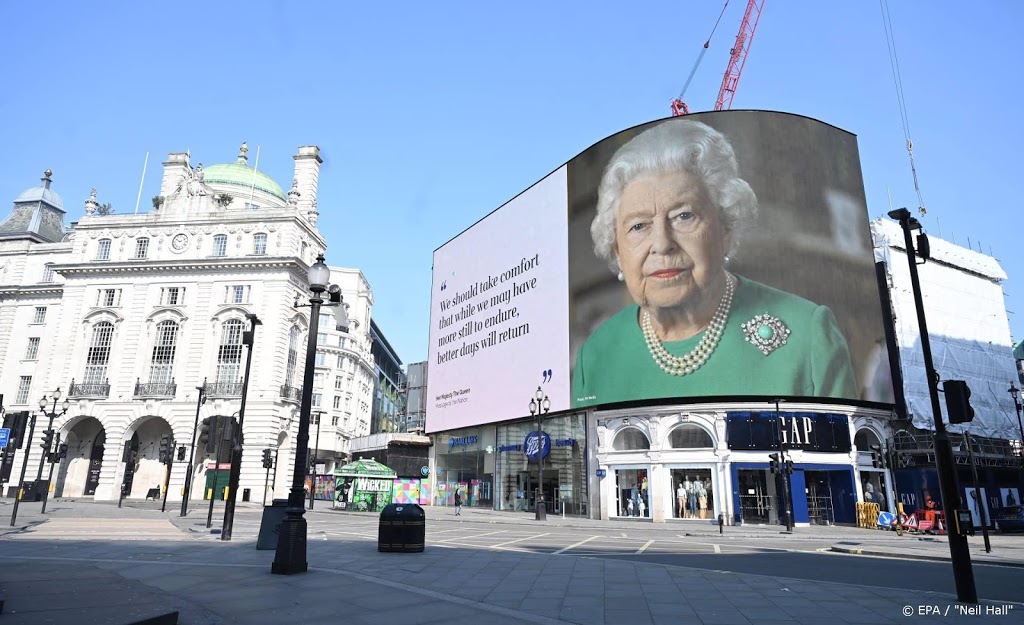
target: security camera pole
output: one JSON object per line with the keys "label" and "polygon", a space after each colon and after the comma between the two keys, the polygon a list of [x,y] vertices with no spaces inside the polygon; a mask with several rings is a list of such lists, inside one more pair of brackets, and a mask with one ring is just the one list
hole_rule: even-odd
{"label": "security camera pole", "polygon": [[[903,231],[920,334],[920,338],[935,427],[934,448],[941,495],[957,595],[959,602],[977,604],[978,600],[970,554],[966,536],[956,530],[957,506],[960,500],[952,446],[942,416],[938,392],[938,376],[934,369],[917,267],[915,245],[910,231],[921,229],[921,225],[905,207],[888,212],[891,218],[898,220]],[[927,237],[922,233],[919,238],[923,248],[922,259],[927,260]]]}

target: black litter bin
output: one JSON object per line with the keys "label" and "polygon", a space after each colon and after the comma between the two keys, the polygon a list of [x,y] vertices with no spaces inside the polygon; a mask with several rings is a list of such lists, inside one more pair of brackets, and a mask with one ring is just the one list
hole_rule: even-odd
{"label": "black litter bin", "polygon": [[243,494],[242,501],[245,502],[249,502],[250,500],[251,494],[251,490],[250,488],[247,488],[243,489]]}
{"label": "black litter bin", "polygon": [[262,519],[257,542],[257,550],[276,550],[277,547],[280,525],[286,516],[286,512],[288,505],[288,499],[274,499],[271,506],[264,506]]}
{"label": "black litter bin", "polygon": [[425,540],[425,513],[422,507],[417,504],[389,504],[382,511],[380,515],[378,539],[378,552],[423,552]]}
{"label": "black litter bin", "polygon": [[42,500],[41,482],[40,484],[35,481],[25,481],[22,488],[21,501],[28,502],[38,502]]}

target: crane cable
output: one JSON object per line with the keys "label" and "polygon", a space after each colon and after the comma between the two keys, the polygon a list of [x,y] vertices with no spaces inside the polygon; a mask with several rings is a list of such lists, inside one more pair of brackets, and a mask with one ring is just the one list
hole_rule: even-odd
{"label": "crane cable", "polygon": [[885,30],[891,68],[899,106],[902,125],[918,202],[918,209],[921,215],[927,214],[916,170],[908,115],[895,43],[894,35],[887,0],[879,0]]}
{"label": "crane cable", "polygon": [[683,100],[686,92],[703,58],[709,47],[710,41],[718,27],[730,0],[726,0],[723,6],[719,16],[714,25],[698,56],[692,69],[679,95],[678,100]]}

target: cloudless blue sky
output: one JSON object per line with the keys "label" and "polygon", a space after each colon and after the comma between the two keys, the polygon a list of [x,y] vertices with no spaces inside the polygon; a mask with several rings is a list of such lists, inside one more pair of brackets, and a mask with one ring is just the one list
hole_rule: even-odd
{"label": "cloudless blue sky", "polygon": [[[232,162],[242,141],[261,148],[259,167],[289,189],[296,146],[316,143],[324,158],[318,199],[329,264],[362,268],[375,292],[374,317],[406,363],[426,359],[432,250],[596,141],[627,127],[666,116],[719,12],[721,1],[659,2],[564,1],[392,3],[251,1],[156,3],[94,2],[2,3],[0,11],[0,199],[8,204],[50,167],[71,221],[80,218],[91,187],[120,214],[133,212],[145,153],[151,152],[140,211],[159,190],[160,164],[169,152],[191,150],[193,163]],[[929,232],[995,255],[1009,276],[1004,286],[1014,339],[1024,338],[1024,257],[1020,250],[1020,205],[1015,191],[1022,167],[1021,62],[1013,44],[1024,21],[1024,3],[1017,1],[889,0],[920,181],[928,213],[921,220]],[[878,1],[768,0],[733,107],[779,110],[812,116],[858,134],[871,218],[889,210],[888,190],[895,206],[916,206]],[[712,108],[745,2],[732,0],[686,99],[695,112]]]}

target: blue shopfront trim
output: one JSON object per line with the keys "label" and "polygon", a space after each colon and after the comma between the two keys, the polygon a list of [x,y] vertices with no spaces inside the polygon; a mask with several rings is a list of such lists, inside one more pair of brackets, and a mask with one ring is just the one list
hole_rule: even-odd
{"label": "blue shopfront trim", "polygon": [[[855,509],[856,491],[854,470],[850,465],[808,463],[794,465],[795,472],[790,476],[790,487],[793,498],[793,517],[795,523],[806,523],[810,521],[806,489],[806,471],[821,471],[839,474],[832,482],[833,515],[836,523],[852,523],[856,522]],[[734,463],[730,467],[733,488],[732,493],[734,523],[741,523],[739,482],[738,477],[738,470],[769,470],[769,463]]]}

